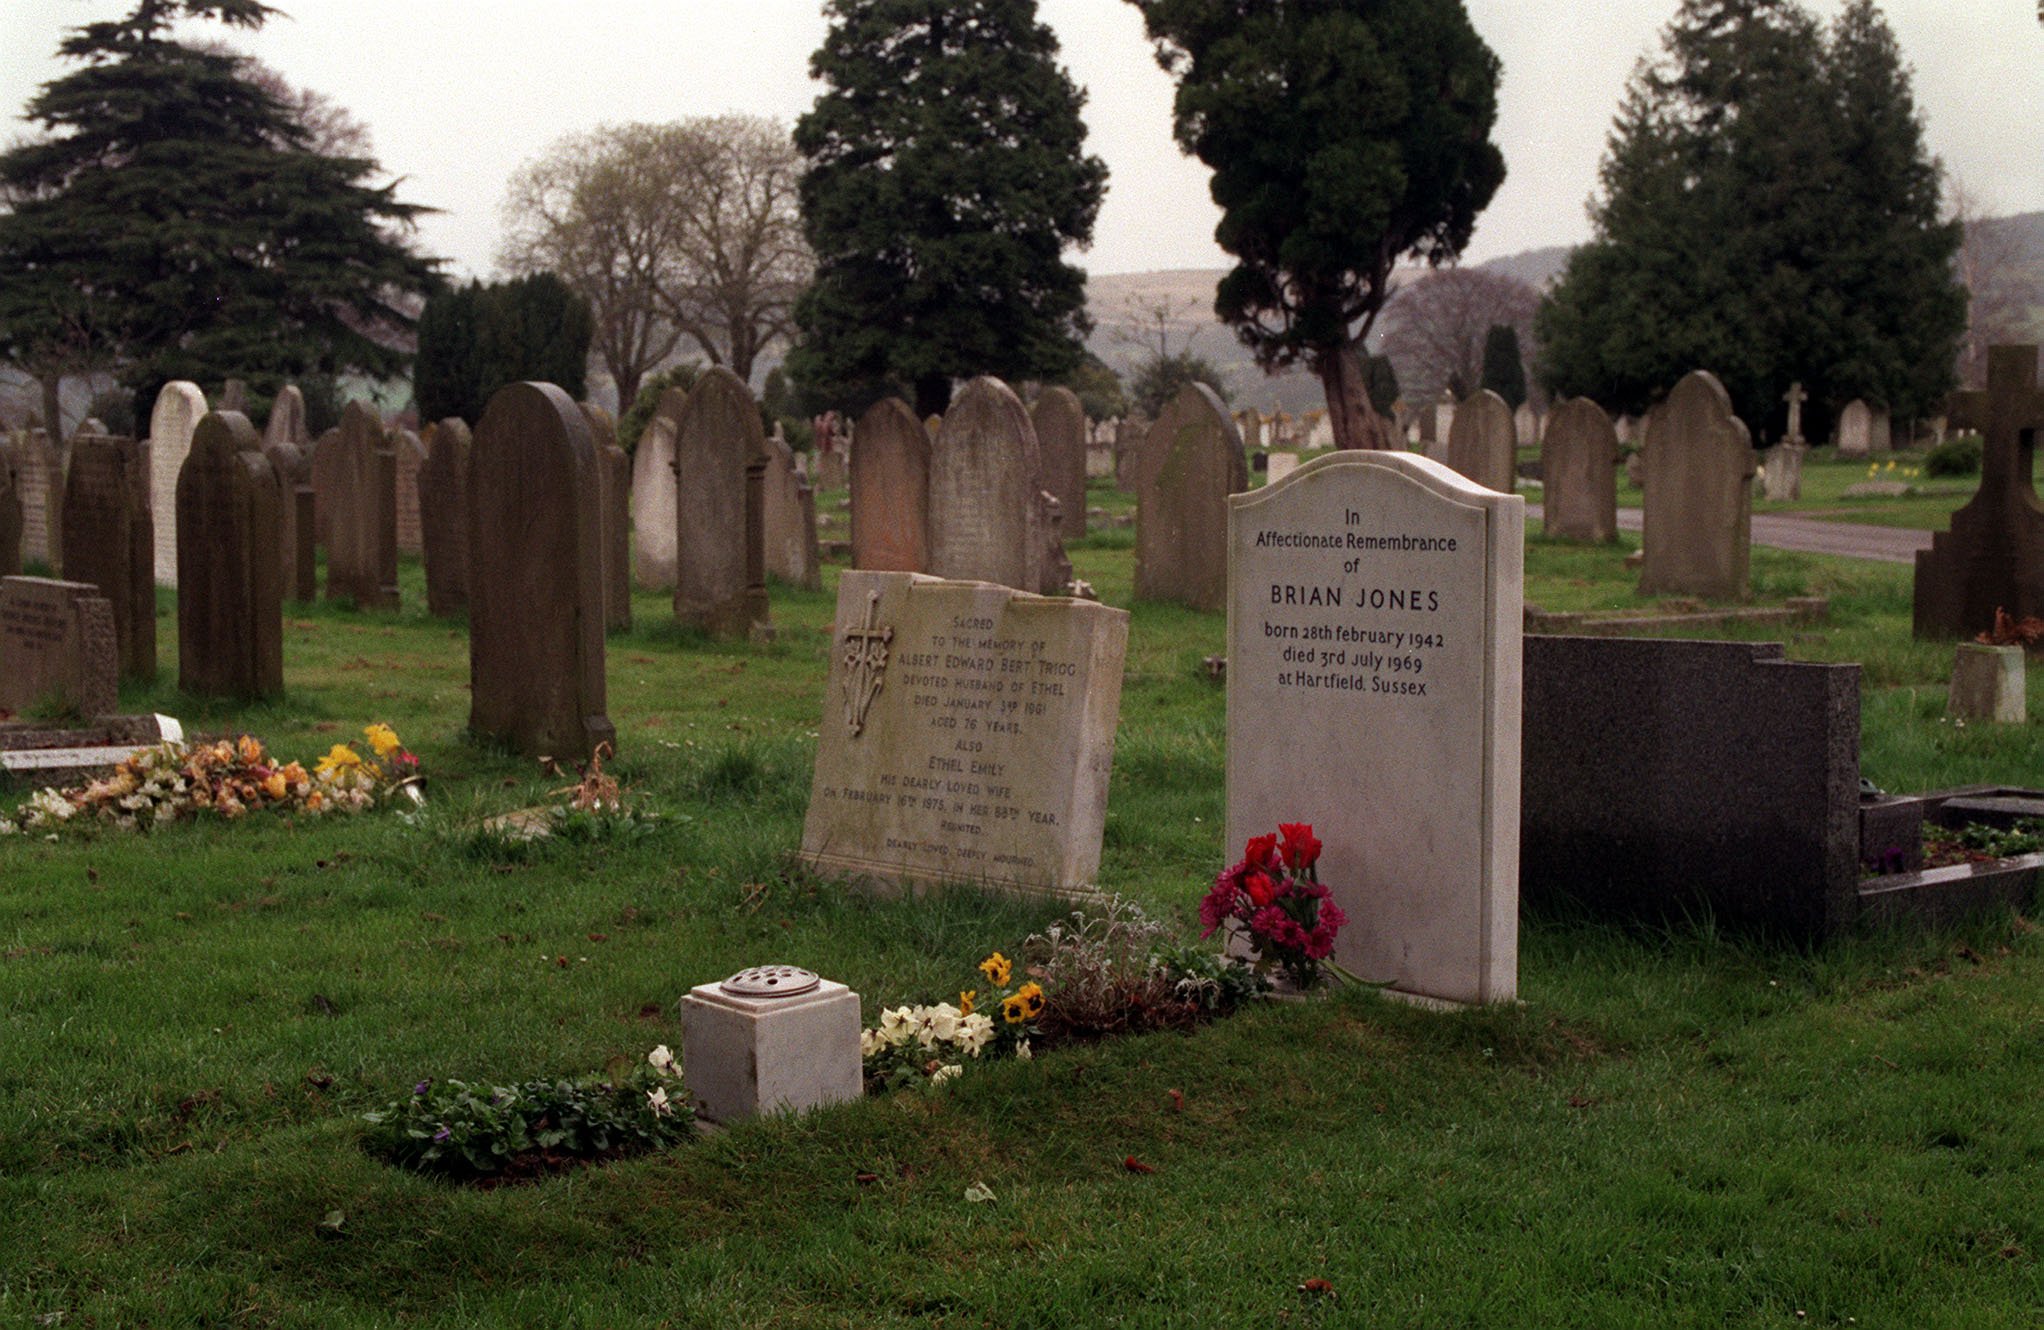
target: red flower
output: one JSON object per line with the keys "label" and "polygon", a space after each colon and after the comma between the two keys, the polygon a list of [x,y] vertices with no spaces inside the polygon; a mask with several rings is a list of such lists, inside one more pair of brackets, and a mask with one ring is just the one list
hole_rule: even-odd
{"label": "red flower", "polygon": [[1250,872],[1244,879],[1243,886],[1255,906],[1260,908],[1269,905],[1277,893],[1277,887],[1270,877],[1260,872]]}
{"label": "red flower", "polygon": [[1286,865],[1296,872],[1311,868],[1316,862],[1322,848],[1322,842],[1314,836],[1310,823],[1279,824],[1283,840],[1283,858]]}
{"label": "red flower", "polygon": [[1278,836],[1273,833],[1250,838],[1247,844],[1244,857],[1245,863],[1254,868],[1265,868],[1274,866],[1276,860]]}

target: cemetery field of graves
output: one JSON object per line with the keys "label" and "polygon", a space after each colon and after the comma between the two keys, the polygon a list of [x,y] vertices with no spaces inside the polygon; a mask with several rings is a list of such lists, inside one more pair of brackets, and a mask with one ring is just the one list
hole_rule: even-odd
{"label": "cemetery field of graves", "polygon": [[[486,1085],[623,1069],[682,1039],[675,1003],[689,988],[768,961],[805,965],[860,992],[865,1010],[953,998],[991,950],[1016,957],[1070,905],[954,891],[878,900],[794,867],[826,698],[839,565],[813,591],[772,584],[773,642],[721,641],[675,626],[666,594],[642,591],[605,654],[624,813],[575,816],[530,843],[485,826],[494,816],[571,799],[578,772],[468,740],[469,638],[461,621],[427,617],[419,563],[400,563],[401,611],[287,605],[282,697],[246,707],[178,692],[175,591],[158,591],[159,682],[122,688],[123,711],[175,713],[194,736],[257,735],[278,757],[311,761],[385,722],[421,760],[427,800],[352,815],[207,817],[141,835],[102,830],[0,840],[0,1324],[1335,1325],[1709,1324],[2003,1326],[2044,1314],[2044,1227],[2031,1200],[2044,1172],[2044,939],[2019,915],[1799,944],[1738,935],[1706,918],[1628,929],[1551,902],[1523,913],[1516,1005],[1442,1014],[1348,986],[1320,999],[1263,1002],[1192,1033],[1131,1036],[967,1068],[955,1081],[712,1132],[672,1150],[486,1190],[418,1176],[365,1152],[362,1115],[448,1078]],[[1205,664],[1227,645],[1224,615],[1134,600],[1134,535],[1103,520],[1068,548],[1075,575],[1132,614],[1098,881],[1194,939],[1196,901],[1241,848],[1223,843],[1225,692]],[[1885,789],[2044,784],[2044,761],[2025,731],[1944,721],[1952,646],[1911,640],[1908,568],[1754,549],[1753,598],[1827,597],[1824,620],[1692,634],[1784,642],[1791,659],[1861,664],[1861,769]],[[1639,605],[1624,550],[1535,538],[1526,543],[1525,601],[1558,612]],[[1099,480],[1087,497],[1111,519],[1129,500]]]}

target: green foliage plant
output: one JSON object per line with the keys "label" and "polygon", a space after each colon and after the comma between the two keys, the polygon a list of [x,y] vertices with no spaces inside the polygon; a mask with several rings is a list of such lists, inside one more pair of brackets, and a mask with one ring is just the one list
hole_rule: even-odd
{"label": "green foliage plant", "polygon": [[1480,387],[1497,393],[1515,412],[1528,398],[1523,358],[1516,329],[1509,325],[1500,324],[1489,327],[1485,339]]}
{"label": "green foliage plant", "polygon": [[1129,387],[1130,402],[1136,412],[1146,418],[1155,419],[1182,388],[1191,383],[1201,383],[1211,388],[1224,403],[1230,402],[1232,396],[1225,383],[1226,375],[1210,361],[1189,350],[1149,359],[1139,368]]}
{"label": "green foliage plant", "polygon": [[669,388],[690,391],[704,369],[698,362],[688,361],[651,374],[642,381],[637,394],[618,421],[617,432],[619,444],[628,452],[634,452],[637,443],[657,412],[660,399]]}
{"label": "green foliage plant", "polygon": [[586,364],[593,328],[588,304],[551,273],[538,273],[500,283],[471,283],[429,297],[418,321],[418,351],[414,365],[414,389],[421,420],[458,417],[475,426],[493,393],[509,383],[527,381],[551,382],[578,400],[586,394]]}
{"label": "green foliage plant", "polygon": [[1925,476],[1938,477],[1976,475],[1980,473],[1984,454],[1984,442],[1978,434],[1960,434],[1947,439],[1931,448],[1925,455],[1922,466]]}

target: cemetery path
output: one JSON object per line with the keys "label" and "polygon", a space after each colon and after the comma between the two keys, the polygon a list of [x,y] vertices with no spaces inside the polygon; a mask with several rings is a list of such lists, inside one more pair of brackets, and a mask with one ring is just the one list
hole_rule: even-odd
{"label": "cemetery path", "polygon": [[[1752,542],[1775,548],[1876,561],[1912,564],[1918,551],[1931,548],[1931,531],[1836,522],[1795,514],[1755,514],[1752,519]],[[1638,532],[1642,526],[1642,511],[1636,507],[1618,510],[1618,523],[1622,530]],[[1528,519],[1540,517],[1541,505],[1527,504]]]}

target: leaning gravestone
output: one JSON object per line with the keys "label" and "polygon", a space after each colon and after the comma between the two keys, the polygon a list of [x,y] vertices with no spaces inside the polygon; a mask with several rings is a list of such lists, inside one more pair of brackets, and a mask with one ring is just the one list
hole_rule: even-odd
{"label": "leaning gravestone", "polygon": [[927,528],[931,432],[901,399],[889,397],[877,402],[859,418],[854,430],[850,465],[852,566],[877,571],[923,572],[928,569]]}
{"label": "leaning gravestone", "polygon": [[189,381],[172,381],[161,390],[152,410],[148,439],[152,514],[155,538],[154,573],[157,584],[175,586],[177,574],[176,491],[184,462],[190,452],[198,422],[208,411],[202,390]]}
{"label": "leaning gravestone", "polygon": [[631,508],[634,574],[638,585],[653,589],[673,591],[676,579],[677,527],[676,424],[687,397],[681,390],[670,388],[663,393],[658,410],[639,438],[633,457]]}
{"label": "leaning gravestone", "polygon": [[1228,848],[1292,822],[1310,823],[1325,846],[1318,872],[1349,919],[1334,958],[1352,973],[1415,997],[1474,1003],[1509,1001],[1516,987],[1524,504],[1411,453],[1344,451],[1313,460],[1280,484],[1230,498],[1226,771]]}
{"label": "leaning gravestone", "polygon": [[1842,458],[1867,456],[1872,450],[1872,436],[1873,413],[1865,401],[1855,399],[1841,411],[1836,427],[1837,454]]}
{"label": "leaning gravestone", "polygon": [[19,574],[22,568],[21,547],[23,515],[14,481],[14,468],[6,449],[0,449],[0,576]]}
{"label": "leaning gravestone", "polygon": [[1483,487],[1502,493],[1514,493],[1516,481],[1516,433],[1511,408],[1497,392],[1483,388],[1459,405],[1455,412],[1448,442],[1447,462],[1450,467]]}
{"label": "leaning gravestone", "polygon": [[1228,574],[1227,514],[1230,496],[1249,489],[1248,466],[1238,431],[1216,394],[1202,383],[1184,385],[1148,430],[1137,467],[1135,596],[1139,599],[1176,602],[1209,612],[1226,605]]}
{"label": "leaning gravestone", "polygon": [[2044,615],[2044,512],[2033,479],[2036,430],[2044,429],[2044,391],[2038,387],[2038,353],[2036,345],[2005,345],[1990,348],[1986,390],[1954,393],[1949,407],[1954,428],[1978,430],[1986,439],[1980,484],[1972,500],[1953,514],[1949,530],[1934,534],[1931,548],[1916,554],[1913,625],[1916,638],[1969,637],[1993,629],[1997,608],[2016,618]]}
{"label": "leaning gravestone", "polygon": [[133,439],[81,434],[73,439],[64,499],[64,547],[62,564],[67,581],[92,585],[110,604],[121,678],[145,682],[155,679],[156,641],[153,515],[150,508],[148,463],[142,444]]}
{"label": "leaning gravestone", "polygon": [[46,431],[37,428],[14,433],[6,444],[13,454],[15,487],[22,511],[21,559],[25,562],[40,562],[55,568],[60,563],[62,551],[61,514],[63,487],[63,462]]}
{"label": "leaning gravestone", "polygon": [[1084,408],[1073,390],[1060,385],[1044,389],[1034,404],[1031,415],[1039,447],[1044,476],[1044,487],[1058,499],[1062,516],[1061,539],[1068,542],[1086,535],[1086,421]]}
{"label": "leaning gravestone", "polygon": [[468,425],[458,417],[449,417],[428,428],[428,456],[420,477],[421,530],[429,614],[440,618],[459,614],[467,608],[469,583],[468,508],[472,438]]}
{"label": "leaning gravestone", "polygon": [[949,581],[911,574],[852,570],[840,578],[833,654],[800,858],[820,872],[899,885],[960,882],[1034,894],[1077,895],[1090,889],[1098,867],[1128,631],[1128,614],[1096,603],[1035,596],[990,583]]}
{"label": "leaning gravestone", "polygon": [[586,401],[580,405],[589,424],[598,467],[601,520],[601,553],[605,594],[606,631],[627,631],[631,626],[630,524],[631,518],[631,460],[616,441],[615,420],[606,409]]}
{"label": "leaning gravestone", "polygon": [[180,688],[193,694],[253,699],[278,695],[283,691],[281,563],[275,555],[281,535],[281,486],[251,424],[238,413],[214,412],[201,418],[175,489],[175,519],[179,527],[177,580]]}
{"label": "leaning gravestone", "polygon": [[763,476],[764,555],[767,573],[787,584],[809,590],[821,589],[820,553],[812,488],[799,476],[792,448],[782,439],[776,438],[766,441],[767,464]]}
{"label": "leaning gravestone", "polygon": [[13,576],[0,579],[0,712],[50,711],[87,720],[114,713],[118,707],[119,655],[112,607],[96,586],[72,581]]}
{"label": "leaning gravestone", "polygon": [[553,384],[511,383],[493,395],[476,430],[470,475],[468,544],[470,560],[471,731],[480,738],[504,741],[527,755],[585,762],[602,745],[616,746],[616,731],[606,713],[605,640],[598,464],[587,421],[577,404]]}
{"label": "leaning gravestone", "polygon": [[392,441],[374,411],[358,400],[346,406],[337,438],[322,445],[314,467],[331,452],[333,486],[327,497],[328,519],[327,599],[351,598],[360,609],[395,608],[400,604],[395,572],[397,552],[395,454]]}
{"label": "leaning gravestone", "polygon": [[1551,413],[1541,445],[1544,529],[1547,536],[1576,541],[1609,542],[1616,539],[1617,438],[1609,416],[1595,403],[1586,398],[1570,398],[1557,405]]}
{"label": "leaning gravestone", "polygon": [[677,422],[677,576],[674,605],[677,621],[715,635],[737,636],[771,632],[764,578],[763,519],[764,434],[756,405],[744,383],[720,365],[704,373],[690,391]]}
{"label": "leaning gravestone", "polygon": [[931,447],[927,517],[929,573],[943,578],[992,582],[1016,589],[1041,591],[1045,549],[1052,537],[1044,529],[1045,510],[1040,501],[1042,468],[1034,428],[1019,398],[1000,380],[983,376],[969,381],[947,410]]}
{"label": "leaning gravestone", "polygon": [[1713,374],[1698,370],[1685,377],[1650,417],[1644,451],[1643,543],[1644,559],[1639,590],[1641,595],[1678,594],[1735,600],[1748,594],[1752,485],[1757,462],[1746,426],[1732,412],[1729,396]]}

